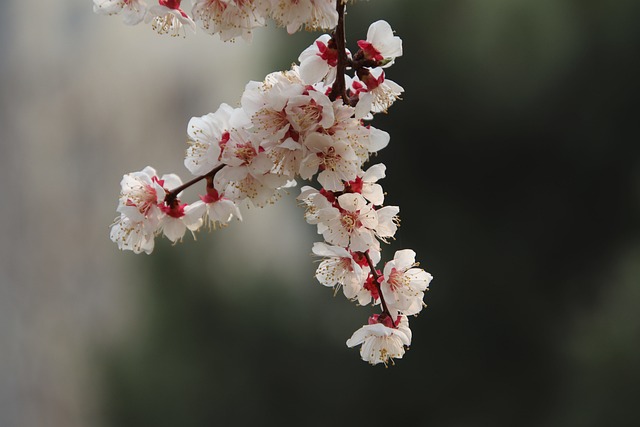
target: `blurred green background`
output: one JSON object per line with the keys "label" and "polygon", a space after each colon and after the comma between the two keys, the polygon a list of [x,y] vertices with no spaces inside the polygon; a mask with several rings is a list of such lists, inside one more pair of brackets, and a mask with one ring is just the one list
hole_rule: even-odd
{"label": "blurred green background", "polygon": [[[79,219],[89,199],[94,217],[63,246],[48,228],[25,243],[12,226],[6,225],[2,288],[6,370],[11,379],[0,386],[0,425],[198,426],[290,425],[295,426],[416,424],[443,427],[492,426],[606,427],[639,425],[640,385],[640,138],[638,133],[640,53],[640,2],[629,0],[491,0],[362,1],[348,5],[348,45],[353,49],[372,21],[385,18],[403,39],[405,55],[386,74],[405,88],[404,99],[372,123],[391,134],[391,144],[373,160],[387,164],[387,203],[401,206],[402,227],[382,258],[388,260],[396,249],[414,248],[422,267],[436,276],[426,297],[428,308],[410,322],[414,335],[412,349],[392,367],[369,366],[343,344],[373,311],[355,306],[315,282],[310,247],[319,237],[306,225],[291,193],[274,208],[248,211],[246,221],[174,247],[162,240],[152,257],[118,253],[108,240],[106,226],[114,213],[120,175],[150,163],[181,174],[187,119],[215,110],[220,102],[236,103],[246,81],[289,66],[318,34],[288,34],[272,28],[257,31],[251,48],[239,41],[229,47],[203,33],[175,41],[155,36],[148,28],[125,28],[117,19],[94,16],[84,0],[59,6],[61,45],[59,54],[41,48],[46,35],[36,33],[11,62],[0,64],[4,76],[2,120],[6,182],[39,173],[28,156],[48,140],[35,136],[28,152],[11,141],[25,136],[12,107],[21,98],[27,112],[38,113],[46,94],[10,82],[41,81],[65,93],[77,89],[78,95],[50,108],[68,111],[77,103],[104,119],[65,115],[74,161],[47,156],[45,164],[76,173],[51,186],[48,172],[10,194],[16,205],[27,210],[43,199],[24,196],[37,188],[54,202],[80,198]],[[16,246],[34,251],[39,241],[51,242],[43,261],[67,262],[70,251],[81,248],[69,271],[52,277],[51,269],[28,277],[17,266]],[[76,338],[55,364],[56,344],[44,341],[48,328],[23,326],[44,311],[38,324],[69,315],[55,325]],[[47,208],[24,219],[3,201],[2,218],[30,229],[47,216]],[[3,14],[1,51],[19,42],[22,31]],[[29,53],[58,65],[57,81],[44,68],[20,67]],[[70,233],[78,227],[63,210],[53,223]],[[86,79],[89,94],[64,80]],[[75,71],[91,61],[93,72],[81,78]],[[76,333],[85,318],[98,326]],[[35,287],[32,295],[18,296],[27,283]],[[72,379],[76,385],[68,389],[56,386]],[[62,118],[41,133],[55,132]],[[26,7],[11,1],[15,14]],[[198,48],[180,57],[192,42]],[[24,344],[24,329],[33,335]]]}

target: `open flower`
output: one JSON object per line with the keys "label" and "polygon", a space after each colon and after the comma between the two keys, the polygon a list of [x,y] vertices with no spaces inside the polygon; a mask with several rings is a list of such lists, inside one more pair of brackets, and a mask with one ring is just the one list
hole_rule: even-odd
{"label": "open flower", "polygon": [[288,33],[292,34],[304,26],[308,29],[313,30],[320,28],[328,29],[333,28],[337,25],[338,20],[338,16],[335,5],[335,0],[271,0],[272,4],[271,15],[274,20],[281,26],[286,27]]}
{"label": "open flower", "polygon": [[344,142],[340,141],[335,141],[331,136],[318,133],[312,133],[305,139],[305,144],[311,154],[303,159],[300,168],[300,176],[304,179],[309,179],[320,169],[320,173],[317,179],[324,189],[330,191],[339,191],[343,189],[343,181],[349,181],[355,179],[359,171],[359,160],[352,148]]}
{"label": "open flower", "polygon": [[331,36],[327,34],[323,34],[315,40],[315,42],[301,53],[298,59],[300,63],[300,75],[303,81],[307,84],[314,84],[323,80],[329,84],[335,80],[336,74],[336,68],[338,60],[338,51],[331,40]]}
{"label": "open flower", "polygon": [[374,230],[378,224],[378,217],[374,209],[366,201],[362,195],[355,193],[348,193],[340,195],[337,199],[339,208],[331,207],[321,210],[318,215],[321,223],[323,224],[323,236],[328,243],[347,248],[354,252],[364,252],[370,249],[379,251],[379,243],[375,237]]}
{"label": "open flower", "polygon": [[175,37],[185,35],[184,26],[189,27],[194,33],[196,30],[196,23],[180,8],[181,0],[159,0],[159,4],[149,8],[147,16],[145,18],[145,22],[151,22],[152,28],[161,35],[166,34]]}
{"label": "open flower", "polygon": [[94,13],[108,15],[121,15],[123,18],[123,22],[127,25],[136,25],[144,19],[147,10],[147,6],[145,2],[141,0],[94,0]]}
{"label": "open flower", "polygon": [[352,92],[358,95],[358,101],[355,114],[357,118],[364,118],[371,113],[386,113],[388,108],[397,100],[404,91],[402,87],[389,79],[385,79],[385,72],[380,68],[375,68],[371,70],[363,69],[359,71],[359,78],[354,78],[352,82]]}
{"label": "open flower", "polygon": [[395,36],[391,27],[385,20],[380,20],[371,24],[368,30],[366,42],[362,40],[358,41],[358,45],[364,54],[364,58],[385,63],[382,67],[388,67],[392,65],[396,57],[402,56],[403,52],[402,47],[402,41],[399,37]]}
{"label": "open flower", "polygon": [[362,289],[368,273],[356,260],[350,252],[343,248],[336,246],[329,245],[323,242],[316,242],[313,246],[313,254],[324,257],[316,271],[316,278],[322,284],[329,287],[342,286],[345,296],[349,299],[354,299]]}
{"label": "open flower", "polygon": [[[175,243],[183,237],[187,229],[193,232],[200,228],[204,222],[202,218],[205,213],[206,208],[201,201],[192,204],[180,203],[180,192],[175,199],[171,200],[168,205],[165,201],[158,206],[164,215],[160,218],[160,222],[158,226],[158,232],[162,232],[168,239]],[[164,174],[161,179],[162,185],[172,189],[182,186],[182,181],[177,174]]]}
{"label": "open flower", "polygon": [[267,13],[268,0],[196,0],[194,4],[192,11],[195,20],[200,22],[200,24],[204,30],[211,34],[219,33],[221,39],[225,41],[231,40],[240,35],[245,41],[250,42],[252,38],[252,29],[261,26],[265,26],[265,17]]}
{"label": "open flower", "polygon": [[154,248],[154,244],[155,228],[144,221],[135,221],[123,214],[114,221],[111,227],[110,234],[110,239],[117,244],[120,250],[130,250],[137,254],[143,252],[150,254]]}
{"label": "open flower", "polygon": [[214,228],[218,225],[225,226],[234,216],[240,220],[243,220],[237,205],[231,200],[225,197],[223,193],[219,193],[215,188],[207,187],[207,195],[200,196],[201,200],[206,206],[206,210],[207,216],[213,228]]}
{"label": "open flower", "polygon": [[401,316],[396,326],[387,315],[374,315],[369,320],[369,324],[358,329],[346,343],[348,347],[353,347],[361,344],[360,354],[362,359],[373,365],[382,363],[386,366],[390,360],[402,358],[405,352],[405,346],[409,346],[411,342],[411,332],[408,325],[408,320],[406,316]]}
{"label": "open flower", "polygon": [[303,186],[301,190],[300,194],[297,198],[306,209],[305,212],[305,219],[309,224],[318,226],[318,234],[323,234],[326,229],[326,225],[321,222],[320,216],[323,210],[328,209],[332,209],[333,205],[336,200],[332,192],[328,192],[324,190],[317,191],[319,190],[309,186]]}
{"label": "open flower", "polygon": [[129,218],[134,222],[145,222],[154,227],[156,226],[161,215],[159,205],[165,198],[164,181],[158,178],[155,170],[151,167],[147,166],[142,171],[129,173],[123,176],[121,183],[121,191],[117,211]]}
{"label": "open flower", "polygon": [[383,273],[384,279],[381,284],[381,290],[387,304],[392,308],[401,312],[406,315],[413,315],[419,313],[423,307],[423,303],[424,293],[427,289],[429,284],[432,279],[431,275],[422,269],[416,268],[415,257],[415,251],[408,249],[396,251],[393,260],[386,263]]}
{"label": "open flower", "polygon": [[190,204],[181,204],[176,200],[175,204],[171,206],[162,205],[161,208],[165,214],[160,221],[160,229],[168,239],[175,243],[183,237],[187,229],[193,232],[199,229],[203,223],[203,216],[206,210],[204,203],[200,201]]}
{"label": "open flower", "polygon": [[[187,130],[189,137],[187,142],[190,146],[187,150],[184,163],[186,168],[194,175],[204,175],[220,164],[220,158],[222,150],[230,138],[230,131],[235,124],[232,124],[232,116],[239,116],[238,111],[223,102],[215,113],[210,113],[201,117],[193,117],[189,122]],[[243,110],[238,109],[240,113]]]}
{"label": "open flower", "polygon": [[384,193],[382,187],[376,182],[385,177],[386,166],[381,163],[371,166],[362,176],[358,176],[356,179],[345,184],[345,192],[361,193],[370,203],[376,206],[382,206],[384,202]]}
{"label": "open flower", "polygon": [[151,253],[154,247],[154,238],[164,215],[160,207],[166,194],[164,187],[165,183],[163,179],[158,177],[154,168],[147,166],[141,171],[125,174],[121,181],[121,191],[117,211],[121,214],[111,226],[110,235],[111,240],[116,243],[121,250],[130,250],[136,253]]}

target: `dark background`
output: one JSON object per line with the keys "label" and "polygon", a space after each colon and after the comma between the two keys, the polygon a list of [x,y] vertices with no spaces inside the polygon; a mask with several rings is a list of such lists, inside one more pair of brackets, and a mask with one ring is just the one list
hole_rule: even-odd
{"label": "dark background", "polygon": [[[598,427],[639,425],[640,387],[640,140],[637,129],[640,64],[640,3],[636,1],[544,0],[468,0],[393,1],[372,0],[348,5],[348,46],[365,37],[368,24],[385,18],[403,39],[405,55],[386,74],[405,88],[404,98],[372,123],[391,134],[391,144],[373,160],[387,164],[387,203],[401,206],[402,225],[393,244],[382,253],[387,261],[395,249],[414,248],[423,267],[435,276],[426,299],[428,308],[410,322],[414,335],[412,349],[393,367],[369,366],[343,343],[366,319],[372,309],[356,307],[313,281],[314,267],[306,253],[291,263],[308,262],[308,282],[296,284],[309,290],[304,295],[288,292],[276,268],[266,270],[231,297],[218,289],[234,284],[202,272],[214,234],[172,249],[164,240],[154,255],[135,260],[146,272],[143,323],[124,345],[106,349],[101,359],[104,419],[107,426],[373,425]],[[256,81],[273,69],[285,69],[318,34],[287,35],[280,31],[272,64],[256,72]]]}

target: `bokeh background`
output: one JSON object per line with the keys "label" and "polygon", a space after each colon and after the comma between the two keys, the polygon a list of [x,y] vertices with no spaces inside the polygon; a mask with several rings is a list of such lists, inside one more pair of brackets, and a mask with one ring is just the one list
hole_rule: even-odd
{"label": "bokeh background", "polygon": [[162,239],[152,257],[121,252],[107,239],[122,175],[150,164],[160,171],[189,175],[182,165],[188,119],[216,110],[221,101],[236,105],[246,82],[288,67],[318,34],[287,35],[274,27],[256,31],[254,43],[225,44],[201,32],[179,40],[157,36],[147,26],[125,27],[118,18],[93,15],[90,0],[55,2],[7,0],[0,15],[0,195],[0,427],[325,425],[532,426],[567,427],[638,426],[640,416],[640,137],[638,130],[640,83],[640,3],[634,0],[407,0],[358,2],[348,7],[348,44],[353,48],[371,21],[386,18],[404,41],[405,54],[387,75],[406,88],[405,98],[373,123],[391,134],[391,145],[375,158],[388,166],[387,203],[400,205],[403,225],[385,257],[402,248],[415,248],[423,267],[436,277],[427,296],[428,309],[412,321],[414,346],[393,368],[370,367],[343,343],[372,311],[356,307],[315,282],[310,247],[318,239],[291,194],[272,208],[245,210],[246,221],[173,247]]}

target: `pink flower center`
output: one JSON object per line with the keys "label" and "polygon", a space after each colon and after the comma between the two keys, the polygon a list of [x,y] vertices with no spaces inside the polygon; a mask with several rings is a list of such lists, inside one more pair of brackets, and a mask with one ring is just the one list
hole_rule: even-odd
{"label": "pink flower center", "polygon": [[358,177],[354,180],[350,181],[345,185],[345,189],[344,192],[347,193],[361,193],[363,188],[363,183],[362,178]]}
{"label": "pink flower center", "polygon": [[358,75],[358,76],[366,86],[368,91],[371,91],[375,89],[383,83],[385,79],[384,70],[377,79],[372,74],[367,71]]}
{"label": "pink flower center", "polygon": [[377,284],[375,278],[370,274],[365,282],[363,287],[368,291],[369,291],[371,295],[374,300],[378,300],[380,296]]}
{"label": "pink flower center", "polygon": [[382,61],[384,58],[378,50],[369,42],[360,39],[357,43],[364,55],[365,59],[370,59],[376,61]]}
{"label": "pink flower center", "polygon": [[180,9],[181,1],[182,0],[159,0],[159,4],[168,8],[173,9]]}
{"label": "pink flower center", "polygon": [[340,155],[336,153],[335,147],[329,146],[326,152],[322,153],[317,153],[317,155],[320,159],[319,169],[324,170],[328,169],[331,171],[335,171],[337,166],[341,159]]}
{"label": "pink flower center", "polygon": [[396,328],[396,326],[393,321],[393,320],[389,315],[385,313],[380,313],[382,314],[375,314],[371,316],[368,320],[368,324],[370,325],[372,324],[376,324],[380,323],[389,328]]}
{"label": "pink flower center", "polygon": [[357,212],[350,212],[346,211],[342,213],[341,222],[342,225],[348,233],[352,233],[354,229],[362,226],[361,222],[359,221],[358,216],[359,216]]}
{"label": "pink flower center", "polygon": [[219,194],[217,190],[215,188],[207,187],[207,194],[203,196],[200,196],[200,199],[204,202],[208,204],[214,203],[217,202],[223,198],[223,196]]}
{"label": "pink flower center", "polygon": [[[127,206],[135,207],[143,216],[147,217],[152,209],[157,203],[157,193],[155,188],[149,184],[143,183],[140,187],[136,187],[136,189],[130,193],[130,197],[126,201]],[[154,176],[152,180],[162,186],[163,181]]]}
{"label": "pink flower center", "polygon": [[246,142],[248,143],[238,144],[235,152],[235,156],[243,162],[243,165],[247,165],[251,163],[253,159],[257,154],[256,150],[250,142]]}
{"label": "pink flower center", "polygon": [[[154,176],[150,179],[152,179],[152,182],[154,182],[158,184],[159,186],[164,188],[164,180],[162,180],[155,176]],[[155,193],[155,190],[154,191]]]}
{"label": "pink flower center", "polygon": [[321,57],[321,59],[325,60],[328,64],[333,67],[337,66],[338,58],[338,53],[337,49],[330,48],[321,41],[316,41],[316,45],[318,48],[319,52],[317,55]]}
{"label": "pink flower center", "polygon": [[368,268],[370,266],[369,265],[364,252],[351,252],[352,257],[353,259],[359,266]]}
{"label": "pink flower center", "polygon": [[387,277],[387,282],[389,285],[391,290],[394,291],[403,286],[404,286],[405,282],[403,273],[395,268],[392,268],[388,278]]}
{"label": "pink flower center", "polygon": [[295,120],[297,123],[298,127],[301,131],[305,131],[313,129],[319,124],[323,117],[323,108],[313,99],[311,99],[308,104],[300,106],[295,108],[293,114],[295,114]]}
{"label": "pink flower center", "polygon": [[163,203],[160,207],[161,211],[165,213],[165,214],[174,218],[182,218],[185,214],[184,210],[187,204],[180,204],[178,200],[176,200],[170,205],[172,206],[168,206]]}
{"label": "pink flower center", "polygon": [[326,190],[323,188],[318,192],[321,194],[335,207],[339,209],[339,206],[334,192]]}
{"label": "pink flower center", "polygon": [[227,131],[222,134],[221,139],[218,143],[218,144],[220,148],[220,153],[218,157],[218,160],[220,160],[228,142],[230,138],[230,133]]}
{"label": "pink flower center", "polygon": [[159,4],[166,7],[170,9],[176,10],[185,18],[189,18],[189,16],[180,8],[181,4],[181,0],[159,0]]}

